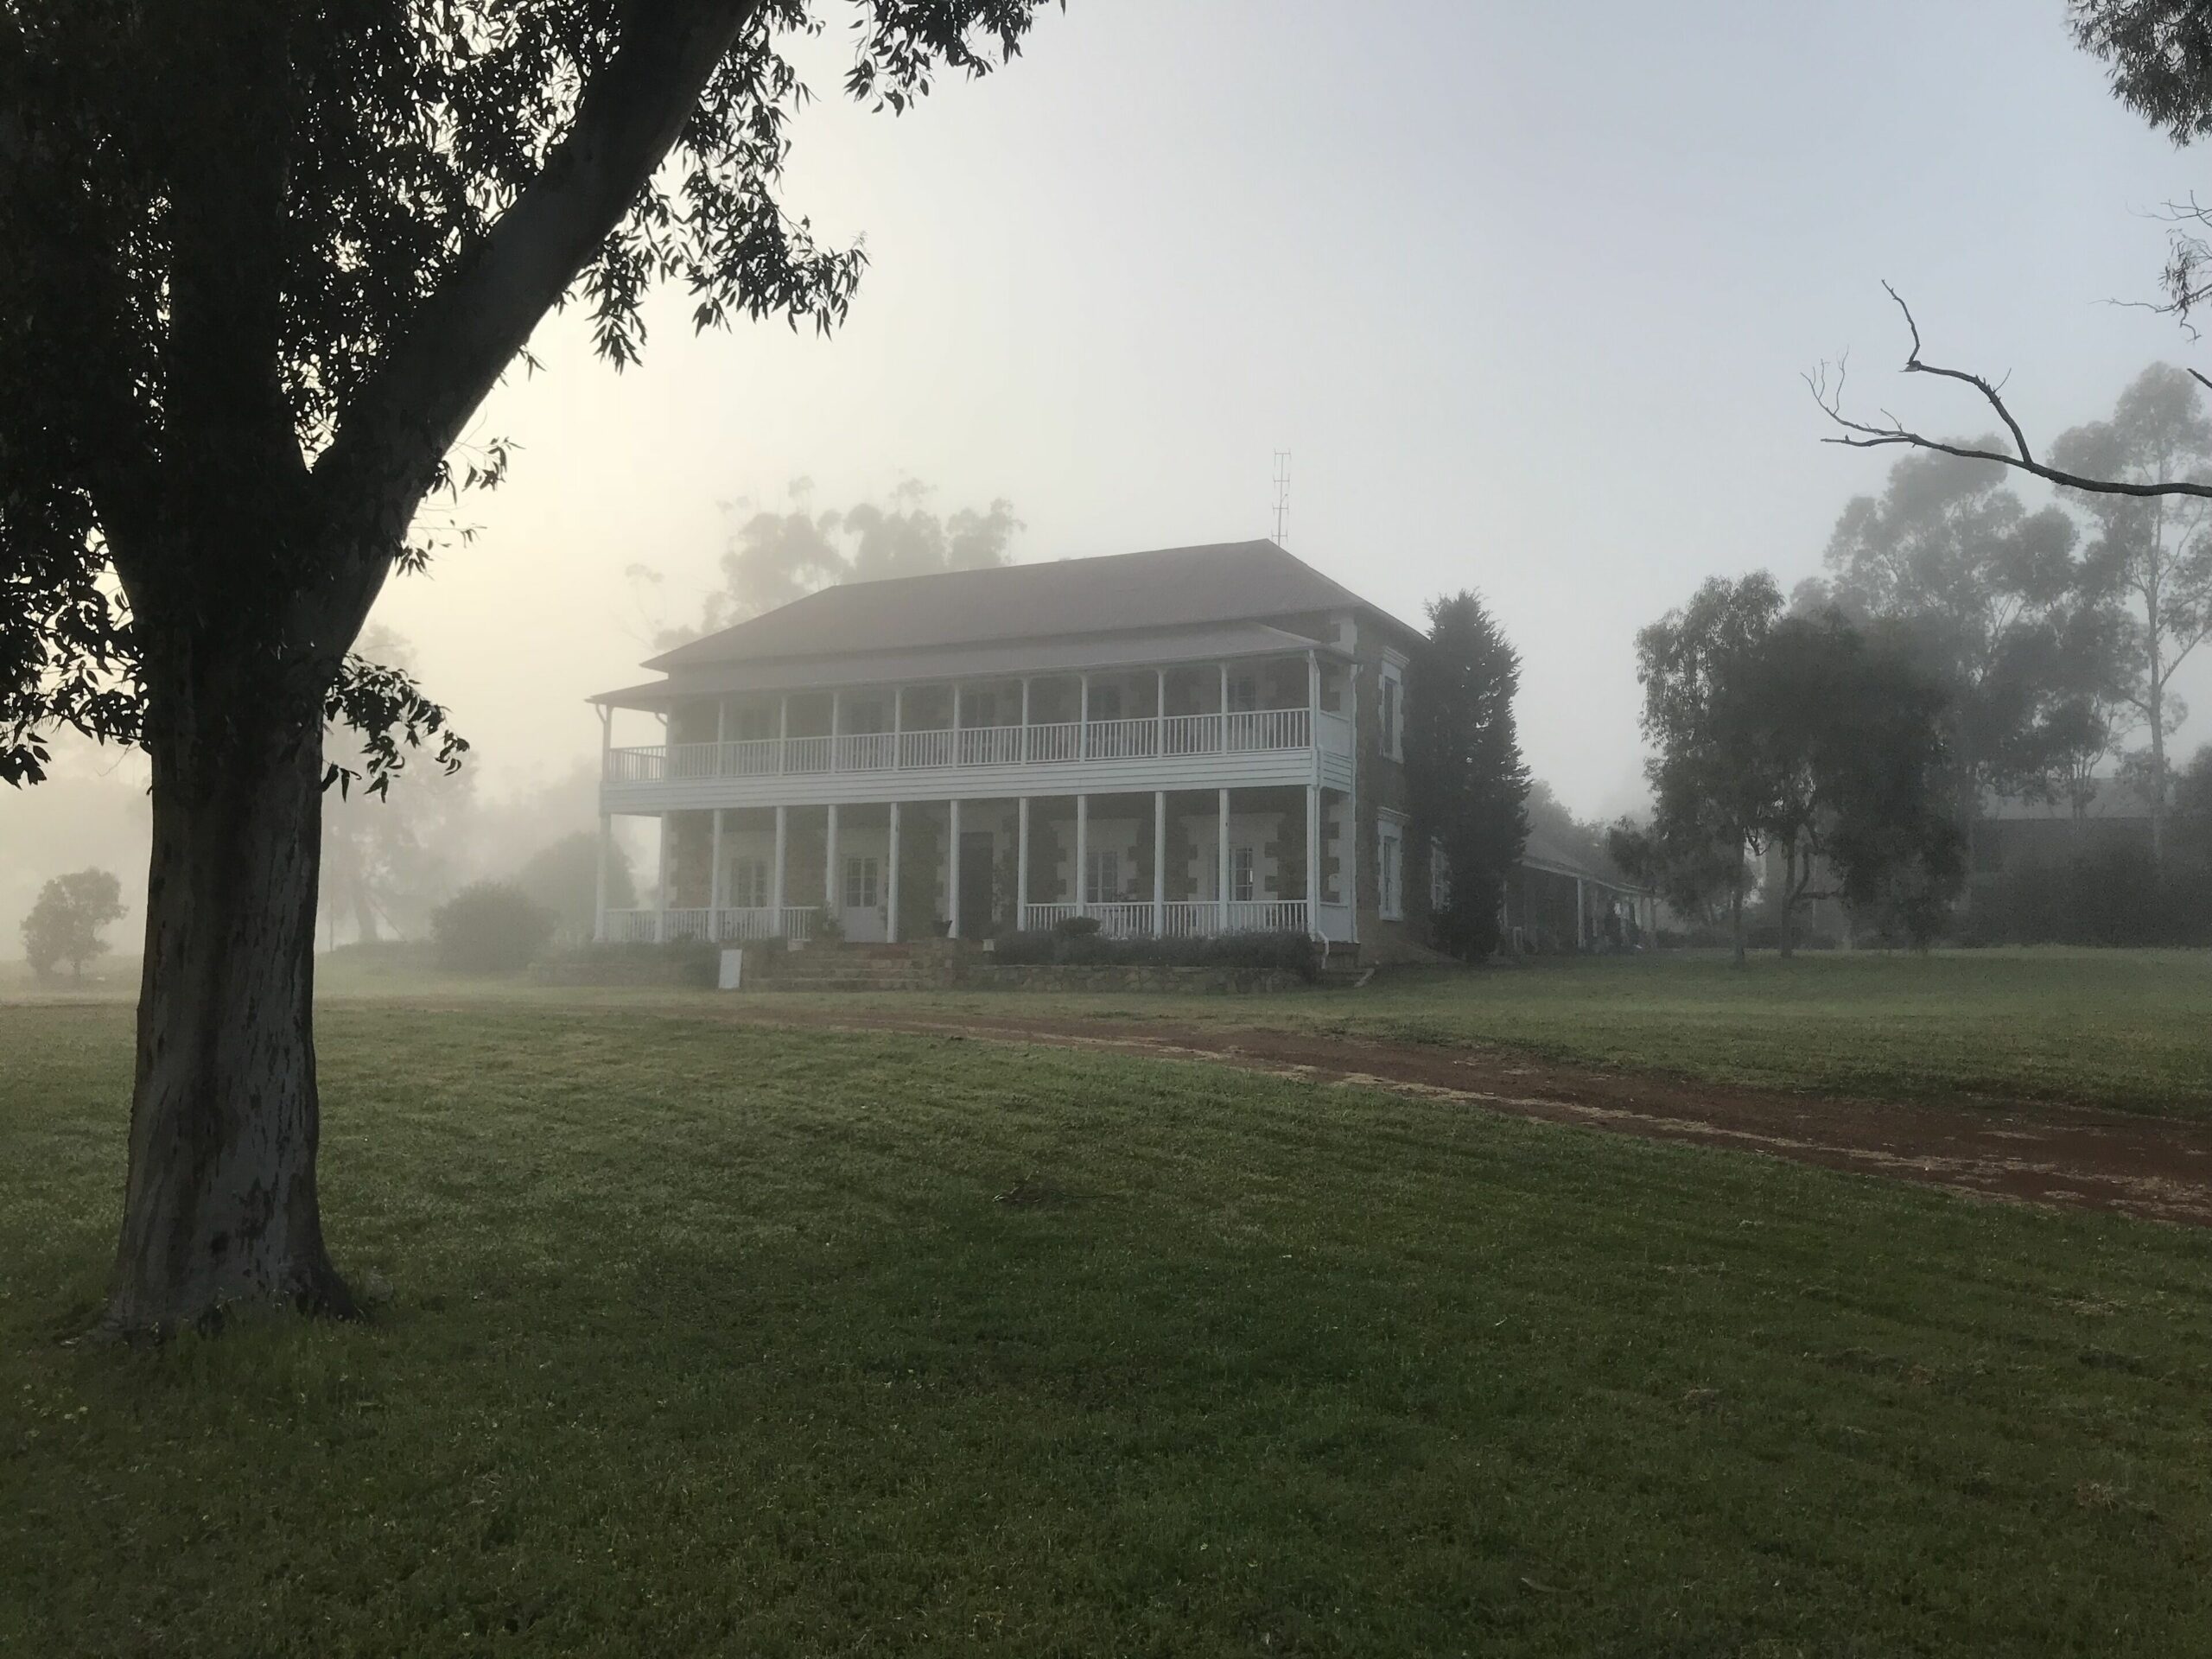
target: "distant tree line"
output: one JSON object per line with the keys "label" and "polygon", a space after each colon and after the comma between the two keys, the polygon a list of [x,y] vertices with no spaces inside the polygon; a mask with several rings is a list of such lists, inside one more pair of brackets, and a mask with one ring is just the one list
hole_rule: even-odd
{"label": "distant tree line", "polygon": [[[2056,502],[2033,510],[2009,486],[1999,461],[1921,448],[1897,461],[1880,495],[1856,498],[1842,512],[1827,551],[1827,575],[1801,584],[1786,603],[1770,575],[1715,581],[1638,638],[1654,810],[1649,823],[1622,825],[1612,840],[1617,857],[1687,914],[1725,912],[1739,955],[1758,865],[1775,865],[1764,906],[1786,952],[1801,906],[1827,898],[1879,931],[1924,943],[1967,910],[1991,920],[2012,912],[1997,880],[1967,886],[1993,804],[2037,803],[2081,821],[2139,802],[2146,833],[2133,875],[2100,874],[2103,887],[2132,881],[2138,896],[2108,913],[2185,915],[2197,898],[2202,805],[2191,779],[2212,768],[2212,754],[2177,766],[2169,745],[2187,712],[2171,688],[2176,672],[2212,632],[2212,499],[2062,489]],[[2113,479],[2212,477],[2212,429],[2199,383],[2184,371],[2154,364],[2125,391],[2111,416],[2064,433],[2052,450]],[[2050,929],[2022,919],[1995,936]]]}

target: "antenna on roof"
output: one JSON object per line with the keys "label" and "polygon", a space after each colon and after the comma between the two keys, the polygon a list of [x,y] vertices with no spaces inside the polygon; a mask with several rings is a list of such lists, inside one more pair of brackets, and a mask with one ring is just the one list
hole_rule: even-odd
{"label": "antenna on roof", "polygon": [[1274,451],[1274,540],[1280,545],[1287,545],[1287,524],[1291,455],[1289,451]]}

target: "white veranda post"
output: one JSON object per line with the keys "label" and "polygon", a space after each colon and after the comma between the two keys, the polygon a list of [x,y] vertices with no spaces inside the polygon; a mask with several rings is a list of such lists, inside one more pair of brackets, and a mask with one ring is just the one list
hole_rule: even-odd
{"label": "white veranda post", "polygon": [[889,804],[887,887],[887,940],[893,944],[899,942],[900,891],[900,803],[893,801]]}
{"label": "white veranda post", "polygon": [[671,893],[670,868],[670,815],[664,812],[658,816],[656,892],[655,939],[657,943],[665,942],[667,914]]}
{"label": "white veranda post", "polygon": [[961,810],[959,799],[955,798],[949,801],[949,841],[947,887],[949,915],[947,936],[955,938],[960,938],[961,887],[960,863]]}
{"label": "white veranda post", "polygon": [[[1015,926],[1025,931],[1027,925],[1027,911],[1030,893],[1030,798],[1024,796],[1017,799],[1017,854]],[[1027,682],[1025,682],[1025,705],[1027,699]]]}
{"label": "white veranda post", "polygon": [[1230,790],[1224,787],[1218,791],[1217,830],[1217,932],[1225,933],[1229,931],[1230,887]]}
{"label": "white veranda post", "polygon": [[1076,830],[1075,907],[1077,914],[1084,914],[1088,896],[1088,794],[1078,793],[1076,798]]}
{"label": "white veranda post", "polygon": [[775,925],[779,931],[783,925],[782,912],[786,905],[785,871],[789,808],[780,804],[775,808],[773,865],[771,880],[771,905],[777,913]]}
{"label": "white veranda post", "polygon": [[838,855],[839,816],[837,804],[832,802],[826,808],[824,901],[825,908],[830,919],[842,922]]}
{"label": "white veranda post", "polygon": [[1165,937],[1165,906],[1167,797],[1166,791],[1158,790],[1155,793],[1155,805],[1153,868],[1153,912],[1152,931],[1155,938]]}
{"label": "white veranda post", "polygon": [[1306,792],[1306,874],[1307,926],[1309,932],[1319,933],[1320,874],[1321,870],[1321,828],[1320,791],[1318,785],[1309,784]]}

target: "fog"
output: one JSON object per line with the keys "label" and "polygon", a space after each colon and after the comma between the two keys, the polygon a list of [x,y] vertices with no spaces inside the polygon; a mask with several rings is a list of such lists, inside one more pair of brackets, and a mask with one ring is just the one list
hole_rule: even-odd
{"label": "fog", "polygon": [[[589,693],[635,680],[657,624],[696,613],[741,499],[779,505],[801,477],[826,505],[879,499],[916,479],[942,511],[1007,498],[1022,523],[1014,556],[1039,561],[1268,533],[1274,451],[1293,454],[1287,543],[1301,558],[1409,620],[1440,591],[1481,589],[1523,653],[1521,737],[1532,769],[1582,816],[1611,816],[1641,799],[1633,634],[1713,572],[1810,575],[1847,499],[1878,488],[1893,455],[1837,449],[1799,376],[1848,347],[1858,393],[1930,430],[1977,432],[1989,423],[1962,389],[1896,379],[1905,342],[1881,280],[1910,296],[1936,359],[2012,375],[2006,397],[2034,436],[2102,416],[2145,362],[2193,355],[2169,321],[2113,302],[2149,296],[2164,253],[2154,208],[2202,183],[2202,159],[2177,153],[2112,100],[2095,63],[2070,47],[2058,0],[1905,0],[1847,6],[1434,3],[1346,9],[1300,0],[1075,0],[1002,75],[948,84],[906,118],[868,115],[842,99],[837,31],[816,47],[816,102],[796,125],[789,198],[828,241],[864,238],[872,263],[848,324],[828,339],[766,325],[695,338],[681,293],[659,296],[644,365],[619,377],[591,359],[586,316],[556,316],[476,425],[518,446],[507,485],[442,511],[474,538],[391,586],[377,609],[471,741],[479,798],[512,801],[570,776],[598,744]],[[54,783],[0,800],[0,950],[44,875],[91,861],[117,869],[141,912],[145,810],[138,762],[66,748]],[[2212,708],[2211,654],[2177,683],[2187,701]],[[2173,741],[2183,757],[2212,733],[2201,714]],[[625,573],[643,563],[665,577],[645,593]]]}

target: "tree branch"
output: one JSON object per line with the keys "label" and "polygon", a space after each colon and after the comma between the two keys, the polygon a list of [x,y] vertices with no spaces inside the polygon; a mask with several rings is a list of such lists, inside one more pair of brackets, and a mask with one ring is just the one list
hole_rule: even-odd
{"label": "tree branch", "polygon": [[[677,0],[628,7],[620,42],[606,67],[583,92],[573,125],[534,181],[516,198],[440,293],[431,298],[344,416],[314,472],[327,527],[361,540],[358,590],[346,594],[340,612],[365,613],[414,512],[468,419],[597,248],[613,232],[674,143],[721,59],[762,10],[764,0]],[[359,614],[340,615],[347,639]]]}
{"label": "tree branch", "polygon": [[2138,497],[2184,496],[2212,499],[2212,484],[2183,480],[2139,483],[2092,477],[2044,464],[2034,458],[2022,428],[2004,401],[1999,386],[1974,372],[1929,364],[1922,359],[1922,337],[1907,303],[1886,281],[1883,285],[1904,316],[1912,343],[1902,372],[1926,374],[1961,382],[1976,389],[2010,432],[2015,447],[2012,454],[1974,443],[1936,439],[1904,426],[1885,410],[1880,424],[1855,419],[1842,412],[1848,361],[1839,362],[1832,386],[1827,364],[1803,378],[1822,413],[1843,432],[1822,442],[1857,449],[1903,446],[1970,460],[1992,461],[2064,486],[2091,493]]}

